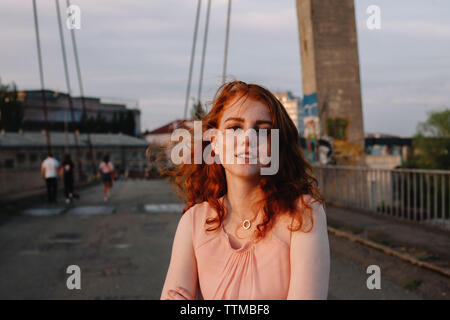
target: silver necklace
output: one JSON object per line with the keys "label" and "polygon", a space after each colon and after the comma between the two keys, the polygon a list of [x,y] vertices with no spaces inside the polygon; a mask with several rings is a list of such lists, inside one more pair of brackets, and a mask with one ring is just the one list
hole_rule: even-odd
{"label": "silver necklace", "polygon": [[248,230],[251,226],[251,221],[248,219],[243,219],[241,215],[239,213],[239,216],[242,222],[242,228],[246,230]]}
{"label": "silver necklace", "polygon": [[251,223],[250,220],[246,219],[244,221],[243,219],[242,226],[243,228],[247,230],[248,229],[251,227]]}

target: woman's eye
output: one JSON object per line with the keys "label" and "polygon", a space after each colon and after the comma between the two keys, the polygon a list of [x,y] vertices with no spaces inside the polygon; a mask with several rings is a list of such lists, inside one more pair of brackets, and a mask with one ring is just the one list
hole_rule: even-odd
{"label": "woman's eye", "polygon": [[236,130],[242,128],[240,126],[236,125],[234,126],[229,127],[226,129],[231,129],[235,131]]}
{"label": "woman's eye", "polygon": [[[271,129],[269,128],[255,128],[256,132],[258,132],[258,133],[262,130],[265,130],[269,136],[270,134]],[[263,132],[265,131],[261,131]]]}

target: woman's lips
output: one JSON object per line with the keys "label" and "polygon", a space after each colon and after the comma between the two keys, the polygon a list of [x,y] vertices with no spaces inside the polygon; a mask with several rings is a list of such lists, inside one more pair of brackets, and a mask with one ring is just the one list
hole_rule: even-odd
{"label": "woman's lips", "polygon": [[[235,158],[239,159],[243,159],[245,163],[250,163],[251,160],[257,160],[257,156],[254,154],[246,153],[243,153],[235,155]],[[256,162],[255,163],[256,165]]]}

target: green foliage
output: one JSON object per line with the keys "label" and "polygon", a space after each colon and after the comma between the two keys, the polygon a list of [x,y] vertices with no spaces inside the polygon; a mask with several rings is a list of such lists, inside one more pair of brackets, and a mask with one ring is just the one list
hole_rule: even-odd
{"label": "green foliage", "polygon": [[23,106],[21,102],[18,99],[17,87],[16,87],[15,83],[3,85],[0,81],[0,129],[7,131],[18,131],[22,126],[23,119],[24,115]]}
{"label": "green foliage", "polygon": [[422,283],[422,280],[420,279],[412,279],[407,281],[405,281],[403,286],[407,289],[412,291],[417,289]]}
{"label": "green foliage", "polygon": [[206,112],[202,105],[200,101],[197,101],[199,102],[195,103],[191,111],[191,119],[194,120],[202,120]]}
{"label": "green foliage", "polygon": [[442,111],[436,111],[428,113],[428,117],[427,121],[418,124],[417,128],[417,132],[413,139],[413,147],[415,151],[405,164],[404,167],[410,168],[439,169],[450,170],[450,108]]}

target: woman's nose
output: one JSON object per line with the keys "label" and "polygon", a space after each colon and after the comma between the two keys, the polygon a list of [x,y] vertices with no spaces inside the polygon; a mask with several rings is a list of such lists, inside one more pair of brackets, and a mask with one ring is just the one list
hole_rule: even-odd
{"label": "woman's nose", "polygon": [[256,146],[257,144],[257,136],[254,131],[255,130],[246,129],[248,130],[243,131],[240,139],[241,143],[240,141],[241,146],[244,146],[248,151],[248,149]]}

